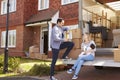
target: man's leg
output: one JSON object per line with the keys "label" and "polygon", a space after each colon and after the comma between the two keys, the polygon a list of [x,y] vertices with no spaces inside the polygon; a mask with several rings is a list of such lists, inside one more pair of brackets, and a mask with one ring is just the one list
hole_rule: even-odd
{"label": "man's leg", "polygon": [[54,76],[54,68],[58,57],[59,51],[59,49],[52,49],[52,60],[50,72],[50,77],[53,76]]}
{"label": "man's leg", "polygon": [[73,42],[64,42],[60,45],[60,49],[62,49],[67,48],[67,49],[63,55],[62,58],[65,59],[65,58],[69,53],[72,48],[73,48],[74,44]]}

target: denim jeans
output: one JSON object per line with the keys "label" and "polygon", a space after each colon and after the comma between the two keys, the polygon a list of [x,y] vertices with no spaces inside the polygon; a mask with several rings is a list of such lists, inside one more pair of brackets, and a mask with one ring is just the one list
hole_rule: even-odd
{"label": "denim jeans", "polygon": [[75,70],[75,73],[73,74],[78,75],[81,68],[81,67],[85,61],[90,61],[94,60],[94,56],[92,54],[86,55],[82,54],[84,55],[80,55],[77,59],[77,60],[72,68],[73,69]]}
{"label": "denim jeans", "polygon": [[52,48],[52,60],[50,72],[50,76],[53,76],[54,74],[54,69],[56,62],[58,58],[58,55],[61,48],[62,49],[67,48],[67,49],[63,55],[62,57],[63,59],[68,55],[72,48],[73,48],[74,44],[73,42],[64,42],[60,45],[60,49],[55,49]]}

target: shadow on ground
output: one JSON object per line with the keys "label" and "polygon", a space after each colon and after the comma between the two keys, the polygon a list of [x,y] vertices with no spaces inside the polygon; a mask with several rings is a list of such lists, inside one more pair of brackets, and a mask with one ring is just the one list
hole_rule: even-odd
{"label": "shadow on ground", "polygon": [[29,77],[1,77],[0,80],[46,80],[44,79],[40,79]]}

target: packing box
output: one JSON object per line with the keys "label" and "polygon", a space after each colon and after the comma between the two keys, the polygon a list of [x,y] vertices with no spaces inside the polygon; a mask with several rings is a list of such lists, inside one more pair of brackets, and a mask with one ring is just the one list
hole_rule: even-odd
{"label": "packing box", "polygon": [[[72,49],[68,55],[68,58],[77,59],[79,54],[80,54],[81,50],[82,49]],[[60,50],[59,54],[59,58],[62,58],[62,56],[66,50],[67,49],[64,49]]]}
{"label": "packing box", "polygon": [[44,59],[43,60],[48,58],[48,56],[47,55],[34,52],[35,53],[30,53],[30,58],[40,59]]}
{"label": "packing box", "polygon": [[78,49],[81,48],[82,39],[80,38],[78,38],[74,39],[76,38],[72,39],[72,40],[74,43],[74,49]]}
{"label": "packing box", "polygon": [[68,57],[73,59],[77,59],[80,53],[81,53],[81,49],[74,49],[72,50],[71,50],[68,56]]}
{"label": "packing box", "polygon": [[120,43],[118,46],[119,50],[120,48]]}
{"label": "packing box", "polygon": [[72,39],[77,38],[82,38],[82,36],[81,29],[73,29],[72,32]]}
{"label": "packing box", "polygon": [[29,53],[35,52],[39,52],[39,48],[37,47],[32,46],[30,47],[29,48]]}
{"label": "packing box", "polygon": [[120,49],[116,50],[114,50],[114,61],[119,62],[120,62]]}

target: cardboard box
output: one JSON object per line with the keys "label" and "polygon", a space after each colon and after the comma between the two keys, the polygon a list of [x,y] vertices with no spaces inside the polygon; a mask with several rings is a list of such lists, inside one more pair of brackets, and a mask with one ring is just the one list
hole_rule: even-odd
{"label": "cardboard box", "polygon": [[81,47],[82,40],[83,39],[79,38],[74,39],[76,38],[72,39],[72,40],[74,43],[74,49],[80,49]]}
{"label": "cardboard box", "polygon": [[71,50],[68,56],[68,57],[73,59],[77,59],[80,53],[81,53],[81,49],[74,49],[72,50]]}
{"label": "cardboard box", "polygon": [[48,56],[44,54],[42,54],[42,58],[43,60],[48,58]]}
{"label": "cardboard box", "polygon": [[42,55],[39,53],[34,52],[30,53],[30,56],[28,57],[32,58],[36,58],[37,60],[37,58],[42,59]]}
{"label": "cardboard box", "polygon": [[44,60],[48,58],[48,56],[43,53],[43,54],[38,53],[34,52],[35,53],[30,53],[30,58],[39,59],[43,59]]}
{"label": "cardboard box", "polygon": [[34,53],[30,53],[29,57],[31,58],[35,58],[35,57]]}
{"label": "cardboard box", "polygon": [[39,48],[35,47],[36,46],[31,46],[29,49],[29,53],[38,52],[39,52]]}
{"label": "cardboard box", "polygon": [[102,39],[100,38],[96,38],[95,41],[96,43],[100,42],[98,43],[102,43]]}
{"label": "cardboard box", "polygon": [[119,50],[120,48],[120,43],[118,46]]}
{"label": "cardboard box", "polygon": [[120,49],[116,50],[114,50],[114,61],[119,62],[120,62]]}
{"label": "cardboard box", "polygon": [[81,29],[73,29],[72,32],[72,39],[77,38],[82,38],[82,36]]}
{"label": "cardboard box", "polygon": [[34,53],[36,59],[42,59],[42,54],[38,53]]}

